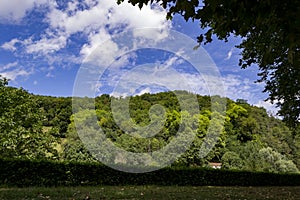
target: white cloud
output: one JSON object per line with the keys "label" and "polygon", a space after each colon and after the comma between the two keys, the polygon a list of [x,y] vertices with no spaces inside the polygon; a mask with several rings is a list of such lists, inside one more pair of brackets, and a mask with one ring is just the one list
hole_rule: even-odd
{"label": "white cloud", "polygon": [[62,35],[61,36],[49,38],[47,36],[43,36],[43,37],[41,40],[33,42],[26,47],[26,52],[30,54],[34,53],[43,54],[43,55],[57,51],[65,47],[67,42],[66,43],[67,38]]}
{"label": "white cloud", "polygon": [[14,81],[17,77],[22,76],[27,76],[31,74],[31,73],[23,69],[15,69],[15,70],[3,72],[0,72],[0,74],[4,77],[8,78],[10,80]]}
{"label": "white cloud", "polygon": [[[160,41],[168,36],[168,31],[171,27],[171,22],[166,20],[166,12],[157,6],[146,6],[141,10],[137,7],[125,2],[118,6],[116,1],[106,0],[86,0],[80,1],[74,0],[65,2],[66,8],[62,8],[53,0],[23,0],[25,1],[14,0],[10,1],[0,1],[0,19],[4,18],[13,22],[17,22],[26,16],[27,12],[41,5],[45,7],[41,12],[45,12],[45,19],[37,19],[44,23],[48,23],[48,27],[41,31],[40,35],[33,35],[25,39],[15,38],[3,44],[1,48],[14,52],[18,51],[15,55],[22,59],[29,55],[33,55],[35,59],[40,59],[52,66],[59,63],[62,67],[66,65],[65,60],[69,63],[80,63],[83,61],[95,61],[105,66],[109,64],[118,57],[126,53],[126,48],[119,46],[118,41],[111,39],[118,36],[119,32],[134,29],[133,37],[151,38],[154,41]],[[81,34],[81,40],[78,47],[72,51],[68,51],[69,56],[65,54],[60,54],[61,50],[67,49],[68,45],[78,41],[72,41],[74,34]],[[134,57],[134,54],[129,54],[133,57],[128,57],[114,62],[114,64],[118,63],[118,65],[126,64],[128,59]],[[160,29],[153,31],[139,31],[138,28],[156,27]],[[105,42],[106,49],[101,49],[101,45]],[[53,77],[50,71],[46,76]]]}
{"label": "white cloud", "polygon": [[19,64],[16,62],[12,62],[14,63],[9,63],[3,66],[0,66],[0,71],[3,71],[8,70],[12,68],[17,66]]}
{"label": "white cloud", "polygon": [[35,7],[39,6],[48,2],[50,1],[48,0],[1,0],[0,3],[0,22],[17,22],[21,20],[21,19],[25,17],[26,13]]}
{"label": "white cloud", "polygon": [[[263,85],[255,83],[254,80],[246,79],[237,75],[229,75],[221,77],[217,77],[203,74],[194,74],[183,72],[179,72],[170,68],[162,68],[164,69],[159,71],[154,67],[158,64],[149,64],[147,65],[142,65],[125,72],[121,70],[115,71],[113,75],[107,76],[103,83],[102,87],[106,85],[110,87],[114,88],[113,95],[118,96],[138,95],[149,92],[150,93],[160,92],[166,90],[184,90],[203,95],[219,95],[227,97],[234,100],[239,99],[246,99],[251,104],[256,106],[263,107],[274,116],[277,110],[270,102],[262,101],[266,96],[261,92],[263,89]],[[174,62],[175,58],[173,56],[164,63]],[[137,89],[142,88],[141,91]]]}
{"label": "white cloud", "polygon": [[70,35],[77,32],[83,32],[81,31],[96,29],[106,24],[107,20],[104,20],[108,14],[109,10],[108,4],[101,3],[100,6],[95,6],[89,9],[82,10],[78,9],[74,9],[74,7],[78,7],[80,5],[77,3],[69,4],[69,10],[73,11],[68,13],[65,11],[57,9],[59,8],[54,8],[49,12],[47,16],[47,20],[49,24],[52,29],[59,30],[63,31],[66,35]]}
{"label": "white cloud", "polygon": [[[101,64],[105,66],[106,66],[115,60],[116,56],[120,54],[118,46],[115,42],[111,40],[111,36],[104,30],[106,29],[101,29],[99,33],[96,34],[92,33],[89,36],[89,43],[82,46],[80,53],[82,55],[86,58],[84,62],[93,62]],[[101,46],[99,45],[102,44]]]}
{"label": "white cloud", "polygon": [[18,48],[15,47],[16,44],[21,42],[21,41],[15,38],[10,41],[5,43],[0,47],[6,50],[13,51],[14,51]]}
{"label": "white cloud", "polygon": [[[108,0],[96,1],[95,0],[75,1],[66,2],[67,8],[63,11],[54,1],[48,0],[42,0],[35,3],[33,0],[28,0],[21,4],[19,9],[23,11],[19,13],[17,8],[11,12],[20,14],[14,14],[16,20],[25,16],[27,10],[31,9],[36,6],[46,2],[48,7],[45,21],[49,24],[49,27],[43,31],[38,40],[31,37],[22,41],[15,39],[2,45],[2,48],[13,51],[16,51],[16,44],[24,45],[27,54],[47,55],[52,54],[62,49],[67,47],[73,34],[80,33],[86,36],[87,42],[81,46],[80,54],[84,58],[89,57],[99,45],[106,41],[111,42],[111,48],[108,48],[102,55],[103,61],[111,62],[112,54],[121,53],[124,51],[119,51],[118,46],[113,41],[109,41],[111,37],[118,34],[118,32],[131,29],[150,27],[161,28],[156,33],[148,32],[148,35],[144,33],[143,37],[152,37],[158,40],[166,37],[172,22],[165,20],[166,12],[156,7],[146,6],[141,10],[137,7],[125,2],[119,6],[115,1]],[[136,36],[140,36],[140,32],[135,31]],[[12,3],[4,5],[12,7]],[[17,0],[12,0],[16,4]],[[100,54],[95,54],[96,57]]]}
{"label": "white cloud", "polygon": [[154,65],[154,70],[153,74],[159,73],[160,72],[166,70],[171,67],[175,67],[184,62],[182,59],[176,56],[172,56],[163,63],[156,63],[155,67]]}
{"label": "white cloud", "polygon": [[0,75],[9,79],[13,81],[18,77],[21,76],[28,76],[32,73],[31,69],[30,71],[23,69],[25,68],[21,66],[16,62],[12,63],[9,63],[5,65],[0,67]]}
{"label": "white cloud", "polygon": [[232,47],[228,53],[227,54],[227,58],[226,56],[225,60],[229,60],[232,56],[233,52],[234,49]]}
{"label": "white cloud", "polygon": [[267,101],[259,100],[261,101],[258,101],[255,105],[255,106],[260,107],[262,107],[266,109],[269,115],[280,118],[281,117],[277,116],[276,115],[279,110],[279,109],[280,108],[276,107],[276,103],[275,101],[273,105],[269,100]]}
{"label": "white cloud", "polygon": [[[88,57],[89,60],[97,57],[100,62],[108,64],[117,56],[117,57],[126,52],[126,48],[122,50],[115,41],[113,41],[112,37],[116,36],[120,30],[136,29],[133,35],[135,37],[153,38],[157,41],[166,37],[167,35],[167,31],[170,27],[170,22],[166,21],[165,17],[166,13],[157,9],[151,9],[150,6],[144,7],[142,10],[127,3],[122,4],[119,6],[114,3],[116,2],[108,1],[101,1],[96,7],[84,14],[80,13],[84,18],[88,18],[88,20],[83,20],[84,23],[79,23],[84,31],[89,30],[88,43],[83,46],[81,50],[81,55],[84,57]],[[162,29],[154,33],[150,31],[139,31],[139,28],[144,28],[147,27],[154,27]],[[71,33],[74,29],[70,26],[66,26],[66,30],[70,30]],[[105,43],[106,49],[96,48]],[[92,52],[95,54],[91,57]],[[96,49],[98,52],[94,53]],[[72,24],[71,22],[66,24]]]}
{"label": "white cloud", "polygon": [[[261,100],[266,98],[268,94],[263,94],[264,85],[260,83],[255,83],[254,80],[246,79],[240,76],[236,75],[229,75],[221,77],[221,79],[218,77],[206,76],[202,76],[194,74],[183,74],[186,78],[191,88],[199,94],[204,95],[212,95],[221,94],[222,88],[215,88],[214,85],[219,87],[221,83],[216,83],[221,81],[225,91],[225,96],[233,100],[241,99],[245,99],[251,104],[255,106],[262,107],[266,109],[269,115],[276,116],[278,109],[276,106],[269,101]],[[210,89],[208,86],[206,80],[210,80]]]}
{"label": "white cloud", "polygon": [[152,93],[160,92],[168,90],[186,90],[195,93],[209,93],[206,88],[206,84],[202,77],[198,75],[187,73],[180,72],[176,70],[176,66],[178,66],[182,62],[177,56],[173,56],[166,60],[165,62],[161,63],[145,64],[137,66],[127,70],[115,69],[108,71],[108,75],[101,80],[104,86],[105,85],[115,89],[111,95],[118,96],[139,95],[147,92]]}
{"label": "white cloud", "polygon": [[50,72],[49,71],[46,75],[47,78],[53,78],[55,76]]}
{"label": "white cloud", "polygon": [[138,95],[142,95],[146,93],[151,93],[152,91],[150,87],[147,87],[143,89],[138,93],[136,94]]}
{"label": "white cloud", "polygon": [[226,92],[226,96],[234,100],[239,99],[244,99],[248,100],[249,103],[254,104],[259,100],[261,100],[261,96],[256,95],[260,93],[263,89],[263,85],[255,83],[254,80],[252,80],[236,75],[228,75],[223,77],[223,81]]}

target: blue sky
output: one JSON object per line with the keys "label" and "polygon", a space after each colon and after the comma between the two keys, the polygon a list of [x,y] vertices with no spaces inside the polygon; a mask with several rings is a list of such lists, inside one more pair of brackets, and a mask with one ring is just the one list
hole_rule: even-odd
{"label": "blue sky", "polygon": [[[172,72],[184,74],[186,82],[198,93],[207,95],[210,91],[199,83],[204,74],[197,74],[189,62],[181,58],[180,47],[176,53],[153,49],[140,49],[130,52],[125,51],[118,46],[117,39],[122,33],[131,30],[150,28],[156,28],[161,31],[144,34],[140,37],[154,37],[153,41],[159,43],[166,38],[171,38],[171,30],[180,32],[195,40],[199,33],[204,32],[199,27],[198,22],[186,22],[176,15],[172,22],[165,19],[166,12],[157,6],[147,6],[141,10],[126,3],[118,5],[112,0],[75,0],[71,1],[37,0],[11,0],[9,1],[0,1],[0,74],[11,79],[10,85],[23,88],[35,94],[58,96],[69,96],[73,95],[74,82],[78,72],[85,62],[97,62],[106,67],[98,80],[93,80],[92,84],[97,94],[106,93],[121,95],[140,94],[146,92],[156,92],[168,89],[181,89],[182,84],[174,84],[178,78]],[[240,69],[238,63],[240,50],[234,47],[240,42],[241,38],[231,37],[228,43],[216,39],[210,44],[203,46],[203,50],[207,52],[219,71],[226,96],[234,100],[238,98],[247,99],[250,104],[263,106],[269,110],[275,111],[270,103],[262,101],[268,96],[262,92],[264,85],[255,83],[257,76],[257,67],[253,66],[247,69]],[[132,77],[142,77],[138,86],[130,83]],[[105,48],[99,49],[105,42]],[[149,74],[158,74],[154,77]],[[113,63],[109,62],[114,59]]]}

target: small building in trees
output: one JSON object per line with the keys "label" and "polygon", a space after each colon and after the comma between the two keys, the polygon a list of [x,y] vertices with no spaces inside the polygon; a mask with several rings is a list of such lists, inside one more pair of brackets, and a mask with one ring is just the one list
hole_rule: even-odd
{"label": "small building in trees", "polygon": [[211,168],[216,169],[221,169],[222,167],[222,163],[211,162],[209,163],[208,163]]}

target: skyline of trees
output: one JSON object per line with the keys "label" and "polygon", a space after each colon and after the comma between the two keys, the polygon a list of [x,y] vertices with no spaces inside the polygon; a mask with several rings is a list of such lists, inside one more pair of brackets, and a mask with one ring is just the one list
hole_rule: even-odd
{"label": "skyline of trees", "polygon": [[[131,119],[122,118],[122,113],[113,113],[110,106],[112,100],[119,100],[108,95],[102,95],[95,98],[79,98],[83,107],[77,107],[72,113],[72,97],[56,97],[33,95],[21,88],[8,87],[6,79],[0,78],[0,96],[1,100],[0,125],[0,156],[19,159],[47,159],[59,161],[97,162],[80,139],[78,135],[79,130],[74,121],[79,116],[81,130],[93,133],[100,126],[104,133],[106,138],[115,145],[127,151],[153,153],[167,146],[173,139],[177,137],[179,132],[187,136],[189,131],[195,130],[195,137],[189,148],[182,156],[175,160],[174,165],[206,167],[209,162],[222,162],[224,169],[234,169],[256,171],[283,172],[297,172],[300,167],[300,134],[295,134],[280,120],[268,115],[265,109],[253,106],[246,103],[239,103],[226,98],[227,106],[226,115],[222,116],[221,114],[210,109],[212,102],[209,96],[196,95],[199,112],[182,110],[176,97],[172,91],[121,98],[120,101],[129,100],[130,115]],[[218,134],[216,144],[205,157],[201,157],[202,144],[214,142],[206,138],[210,124],[214,130]],[[137,126],[144,127],[152,121],[162,124],[159,130],[151,129],[146,134],[156,133],[149,138],[145,137],[144,132],[132,126],[132,121]],[[183,100],[188,104],[192,104],[189,100],[191,93],[180,91]],[[165,108],[165,113],[150,108],[157,103]],[[126,164],[131,159],[112,157],[112,162],[122,161]],[[212,121],[212,116],[225,120],[223,125],[218,120]],[[116,123],[114,115],[119,115],[122,123]],[[96,122],[91,121],[94,113],[96,117]],[[137,158],[133,158],[138,162],[143,162]],[[159,158],[163,163],[164,157]]]}

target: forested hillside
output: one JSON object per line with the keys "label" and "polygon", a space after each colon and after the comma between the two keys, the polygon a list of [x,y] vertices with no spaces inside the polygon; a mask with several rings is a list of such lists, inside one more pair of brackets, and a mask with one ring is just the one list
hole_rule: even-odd
{"label": "forested hillside", "polygon": [[[121,101],[129,100],[130,116],[137,125],[145,126],[154,118],[158,118],[161,113],[149,112],[152,105],[159,104],[165,108],[165,119],[161,130],[155,136],[148,138],[139,137],[139,132],[136,137],[125,134],[123,130],[129,130],[134,133],[130,124],[130,118],[122,119],[121,126],[115,122],[111,109],[111,101],[117,98],[107,95],[102,95],[94,99],[86,98],[78,98],[82,103],[83,107],[77,106],[72,111],[72,98],[41,96],[30,94],[22,88],[14,88],[7,86],[7,80],[0,77],[0,157],[31,159],[45,159],[61,161],[97,162],[89,153],[77,135],[73,116],[78,115],[83,121],[87,120],[95,108],[99,125],[107,136],[115,145],[132,152],[153,152],[167,145],[178,132],[183,116],[189,120],[188,124],[197,127],[196,136],[189,150],[174,163],[174,165],[195,166],[207,166],[209,162],[221,162],[224,169],[278,172],[297,172],[300,167],[300,133],[292,132],[282,121],[268,115],[265,109],[252,106],[242,101],[236,102],[226,98],[227,105],[225,121],[217,143],[211,152],[204,158],[199,157],[199,149],[207,133],[208,126],[213,115],[219,114],[211,110],[211,97],[197,95],[198,105],[200,112],[188,112],[181,110],[178,100],[173,92],[165,92],[154,94],[144,94],[139,96],[118,98]],[[190,93],[178,90],[188,104]]]}

